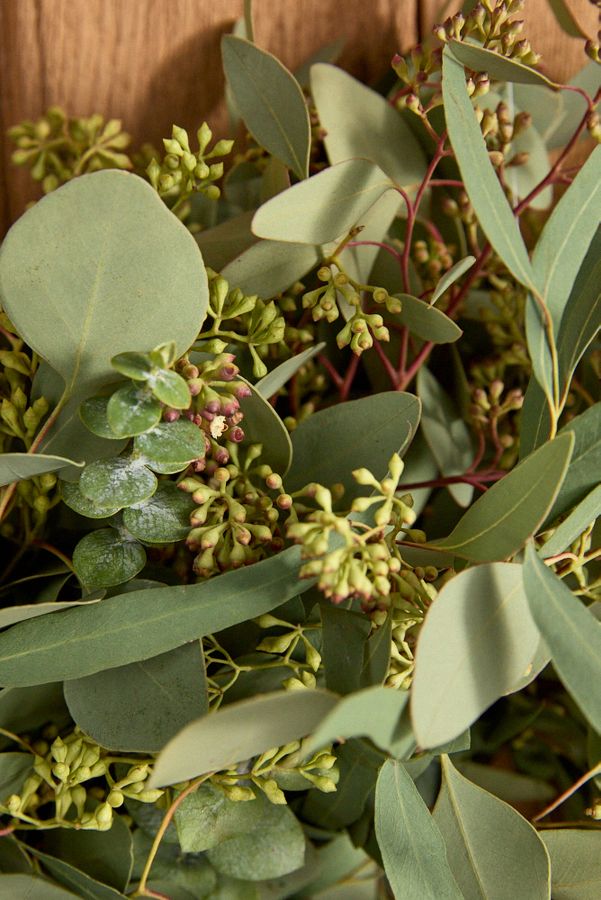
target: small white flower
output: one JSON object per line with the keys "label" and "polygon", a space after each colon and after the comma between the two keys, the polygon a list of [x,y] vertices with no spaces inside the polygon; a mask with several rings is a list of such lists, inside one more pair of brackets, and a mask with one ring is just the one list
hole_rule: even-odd
{"label": "small white flower", "polygon": [[210,424],[210,433],[212,437],[216,439],[220,437],[227,429],[227,425],[225,416],[220,415],[214,417]]}

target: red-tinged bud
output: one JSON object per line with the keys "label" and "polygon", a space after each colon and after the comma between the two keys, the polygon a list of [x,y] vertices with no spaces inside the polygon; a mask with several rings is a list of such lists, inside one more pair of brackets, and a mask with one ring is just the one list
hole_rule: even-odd
{"label": "red-tinged bud", "polygon": [[211,414],[216,414],[220,413],[221,403],[219,399],[213,399],[208,401],[205,405],[204,409]]}
{"label": "red-tinged bud", "polygon": [[252,392],[248,386],[244,384],[240,384],[235,391],[236,398],[240,400],[251,396]]}
{"label": "red-tinged bud", "polygon": [[236,425],[227,432],[227,439],[235,443],[241,443],[244,439],[245,435],[243,429]]}
{"label": "red-tinged bud", "polygon": [[203,472],[206,466],[206,460],[204,457],[193,461],[191,465],[193,471],[197,473]]}
{"label": "red-tinged bud", "polygon": [[227,418],[233,416],[239,409],[239,405],[238,401],[233,397],[232,400],[225,403],[221,407],[221,414]]}
{"label": "red-tinged bud", "polygon": [[168,422],[172,422],[176,421],[180,418],[181,414],[180,410],[170,409],[166,409],[163,414],[164,421]]}
{"label": "red-tinged bud", "polygon": [[230,460],[230,455],[226,448],[222,447],[218,447],[213,454],[213,457],[217,463],[221,466],[225,466]]}
{"label": "red-tinged bud", "polygon": [[195,378],[187,381],[189,391],[192,396],[196,396],[200,394],[204,386],[204,382],[200,378]]}
{"label": "red-tinged bud", "polygon": [[216,376],[221,380],[226,381],[231,381],[238,375],[239,371],[238,367],[232,363],[229,363],[221,367]]}

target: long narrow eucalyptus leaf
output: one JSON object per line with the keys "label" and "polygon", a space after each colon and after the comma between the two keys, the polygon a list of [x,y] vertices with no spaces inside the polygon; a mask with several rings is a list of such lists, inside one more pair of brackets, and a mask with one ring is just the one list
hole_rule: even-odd
{"label": "long narrow eucalyptus leaf", "polygon": [[59,456],[38,454],[18,453],[5,453],[0,456],[0,486],[23,480],[46,473],[59,471],[67,467],[74,466],[80,467],[84,464]]}
{"label": "long narrow eucalyptus leaf", "polygon": [[528,288],[535,289],[535,278],[519,228],[489,159],[487,149],[467,91],[463,66],[454,59],[449,49],[445,48],[443,55],[443,95],[448,132],[467,192],[476,212],[480,224],[490,242],[512,274]]}
{"label": "long narrow eucalyptus leaf", "polygon": [[546,543],[541,548],[540,553],[543,558],[548,558],[564,551],[588,526],[592,524],[601,513],[601,485],[598,485],[576,506],[564,521],[560,524]]}
{"label": "long narrow eucalyptus leaf", "polygon": [[0,634],[0,683],[4,686],[44,684],[51,681],[74,679],[128,663],[152,657],[210,633],[214,633],[269,611],[308,588],[311,583],[298,580],[299,550],[294,547],[252,566],[229,572],[200,584],[147,589],[117,595],[91,607],[82,607],[21,623]]}
{"label": "long narrow eucalyptus leaf", "polygon": [[451,40],[449,45],[454,57],[465,66],[475,71],[486,71],[491,78],[498,81],[545,86],[549,88],[557,89],[558,85],[549,79],[540,72],[513,59],[509,59],[494,51],[461,41]]}

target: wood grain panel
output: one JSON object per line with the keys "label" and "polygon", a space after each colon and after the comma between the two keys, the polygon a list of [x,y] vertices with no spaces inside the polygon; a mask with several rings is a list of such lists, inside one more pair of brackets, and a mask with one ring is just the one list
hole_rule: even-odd
{"label": "wood grain panel", "polygon": [[[4,136],[7,127],[25,118],[36,118],[51,104],[59,104],[72,114],[86,115],[96,111],[122,119],[137,144],[147,139],[157,144],[175,122],[191,130],[205,118],[219,134],[227,131],[219,48],[220,37],[242,13],[242,0],[0,0],[0,127],[2,135],[0,162],[0,223],[12,221],[37,193],[27,174],[9,165],[11,148]],[[439,8],[439,0],[333,0],[255,0],[256,42],[275,53],[292,69],[313,52],[339,34],[347,40],[340,64],[369,83],[386,71],[394,51],[406,48],[429,31]],[[526,0],[526,12],[534,45],[544,51],[550,73],[560,77],[580,67],[581,45],[562,34],[554,22],[544,0]],[[581,24],[594,35],[597,10],[586,0],[569,0]]]}

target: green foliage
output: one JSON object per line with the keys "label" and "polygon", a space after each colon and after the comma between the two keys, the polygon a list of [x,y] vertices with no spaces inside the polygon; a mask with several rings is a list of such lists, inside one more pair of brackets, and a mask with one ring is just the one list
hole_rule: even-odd
{"label": "green foliage", "polygon": [[[330,63],[338,50],[326,47],[295,76],[253,41],[251,4],[222,47],[230,108],[248,129],[235,149],[202,124],[194,141],[176,124],[161,155],[147,145],[129,158],[119,122],[68,118],[57,110],[12,129],[16,157],[48,194],[13,226],[0,250],[0,831],[0,896],[280,900],[295,897],[591,898],[599,893],[601,580],[600,529],[599,148],[578,168],[568,153],[584,133],[599,143],[599,47],[587,40],[588,64],[565,87],[546,78],[516,16],[520,0],[486,0],[448,18],[419,46],[393,58],[391,77],[374,91]],[[576,41],[581,32],[562,4],[552,0],[553,13]]]}

